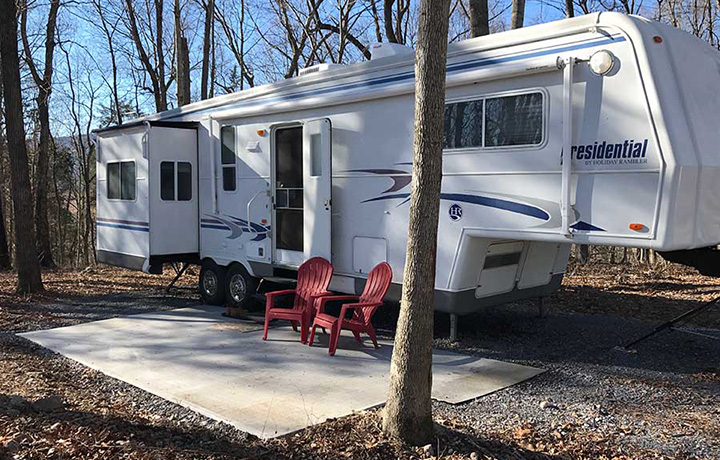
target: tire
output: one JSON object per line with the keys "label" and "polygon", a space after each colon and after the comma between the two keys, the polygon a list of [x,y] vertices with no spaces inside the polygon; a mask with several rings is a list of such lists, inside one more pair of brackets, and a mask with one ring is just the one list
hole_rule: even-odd
{"label": "tire", "polygon": [[242,264],[238,263],[231,265],[226,275],[225,284],[225,293],[226,303],[233,307],[240,307],[244,308],[248,306],[256,292],[258,283],[256,279],[250,275]]}
{"label": "tire", "polygon": [[199,286],[200,294],[204,302],[210,305],[214,305],[219,306],[224,305],[225,300],[226,268],[218,266],[213,260],[205,260],[201,267],[199,278]]}

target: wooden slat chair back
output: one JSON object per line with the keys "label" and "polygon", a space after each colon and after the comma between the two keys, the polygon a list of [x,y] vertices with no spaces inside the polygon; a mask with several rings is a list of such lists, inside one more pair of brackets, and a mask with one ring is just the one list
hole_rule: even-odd
{"label": "wooden slat chair back", "polygon": [[[387,292],[392,281],[392,270],[389,264],[383,262],[374,267],[369,274],[363,293],[359,296],[348,295],[334,296],[322,296],[316,303],[317,308],[316,315],[313,321],[309,344],[312,346],[317,326],[330,329],[329,355],[335,355],[341,330],[344,329],[351,330],[356,340],[361,343],[360,332],[369,335],[375,347],[378,347],[375,331],[371,321],[373,315],[383,303],[383,299]],[[325,305],[332,301],[353,301],[357,301],[343,304],[338,318],[324,312]],[[351,318],[345,318],[349,309],[353,311]]]}
{"label": "wooden slat chair back", "polygon": [[[267,340],[269,322],[274,319],[283,319],[291,321],[293,329],[297,331],[297,325],[300,324],[301,339],[302,343],[306,343],[308,330],[315,312],[314,303],[319,296],[331,294],[327,291],[333,272],[333,268],[330,262],[319,256],[308,260],[299,267],[296,288],[266,293],[266,310],[263,340]],[[274,307],[274,298],[284,295],[294,295],[293,308]]]}

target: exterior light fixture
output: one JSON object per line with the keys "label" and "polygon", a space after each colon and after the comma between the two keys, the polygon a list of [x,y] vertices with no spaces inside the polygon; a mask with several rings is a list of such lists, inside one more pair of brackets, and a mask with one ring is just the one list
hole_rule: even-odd
{"label": "exterior light fixture", "polygon": [[589,62],[589,66],[591,71],[596,75],[600,76],[608,74],[613,68],[615,63],[615,59],[614,55],[610,52],[606,50],[600,50],[591,55]]}

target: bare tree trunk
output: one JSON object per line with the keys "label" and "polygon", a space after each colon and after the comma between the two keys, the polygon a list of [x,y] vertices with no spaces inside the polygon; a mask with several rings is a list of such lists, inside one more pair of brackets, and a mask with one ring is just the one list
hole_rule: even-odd
{"label": "bare tree trunk", "polygon": [[52,142],[50,126],[49,107],[49,100],[52,90],[53,60],[56,41],[55,34],[59,4],[59,0],[51,0],[46,26],[45,37],[44,69],[41,74],[36,65],[32,55],[26,29],[27,25],[27,3],[26,1],[20,17],[21,23],[21,35],[26,62],[38,90],[37,100],[38,119],[40,126],[40,136],[37,157],[35,180],[35,222],[39,256],[41,265],[54,268],[55,264],[52,255],[47,205],[48,201],[47,185],[49,181],[48,169],[49,165],[50,147]]}
{"label": "bare tree trunk", "polygon": [[175,31],[176,78],[177,92],[177,98],[178,106],[184,106],[191,102],[189,53],[187,39],[184,34],[181,15],[180,0],[175,0],[174,5]]}
{"label": "bare tree trunk", "polygon": [[201,99],[204,100],[208,98],[208,82],[210,71],[210,56],[212,37],[213,33],[214,15],[215,9],[214,4],[214,0],[207,0],[206,7],[203,40],[202,63],[201,88]]}
{"label": "bare tree trunk", "polygon": [[415,63],[416,80],[413,172],[409,216],[408,238],[400,312],[395,338],[391,367],[388,399],[385,409],[383,424],[385,432],[412,444],[423,444],[432,439],[433,427],[431,407],[433,319],[438,221],[442,172],[442,157],[446,64],[450,0],[420,0],[417,49]]}
{"label": "bare tree trunk", "polygon": [[375,34],[375,38],[378,43],[382,41],[382,37],[380,23],[380,19],[377,6],[377,0],[370,0],[371,13],[373,18]]}
{"label": "bare tree trunk", "polygon": [[6,234],[7,235],[5,227],[5,221],[3,211],[3,201],[0,196],[0,270],[9,270],[11,267],[11,261],[9,252],[9,248]]}
{"label": "bare tree trunk", "polygon": [[469,13],[471,38],[487,35],[489,35],[489,19],[488,4],[487,0],[469,0]]}
{"label": "bare tree trunk", "polygon": [[384,0],[384,22],[385,32],[388,42],[399,43],[398,38],[395,33],[393,17],[393,6],[396,0]]}
{"label": "bare tree trunk", "polygon": [[565,0],[566,18],[570,18],[574,17],[574,5],[573,0]]}
{"label": "bare tree trunk", "polygon": [[18,274],[18,292],[24,293],[42,292],[43,288],[37,254],[35,231],[33,223],[31,190],[23,119],[21,87],[18,56],[16,6],[14,0],[0,0],[0,62],[2,66],[7,140],[11,174],[16,252],[16,263]]}
{"label": "bare tree trunk", "polygon": [[118,70],[113,37],[115,32],[117,29],[117,21],[111,29],[106,19],[102,6],[102,0],[92,0],[94,6],[101,22],[101,26],[105,35],[108,46],[112,70],[112,89],[113,102],[115,106],[115,124],[122,124],[123,120],[122,105],[120,101],[118,83]]}
{"label": "bare tree trunk", "polygon": [[153,94],[155,102],[156,110],[160,112],[167,110],[167,84],[165,80],[165,68],[162,35],[163,28],[162,24],[163,20],[163,0],[154,0],[156,21],[156,40],[154,54],[155,52],[155,64],[152,63],[143,43],[137,23],[137,19],[133,0],[125,0],[125,5],[130,34],[144,69],[150,78],[153,88]]}
{"label": "bare tree trunk", "polygon": [[512,0],[511,26],[511,29],[515,29],[522,28],[524,24],[525,0]]}
{"label": "bare tree trunk", "polygon": [[[7,236],[5,225],[5,219],[3,209],[4,196],[3,195],[4,189],[3,185],[4,181],[0,175],[0,270],[9,270],[11,267],[11,261]],[[3,96],[3,87],[2,80],[0,77],[0,163],[2,160],[6,147],[5,137],[4,137],[2,128],[4,123],[2,102]],[[2,67],[0,63],[0,69]]]}

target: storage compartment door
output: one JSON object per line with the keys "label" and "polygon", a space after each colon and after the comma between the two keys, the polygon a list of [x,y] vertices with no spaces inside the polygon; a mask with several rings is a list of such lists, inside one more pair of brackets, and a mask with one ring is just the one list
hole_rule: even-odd
{"label": "storage compartment door", "polygon": [[331,261],[331,191],[332,187],[331,152],[331,123],[329,119],[320,119],[306,122],[303,128],[303,158],[304,192],[303,207],[304,211],[303,250],[305,259],[318,256]]}

